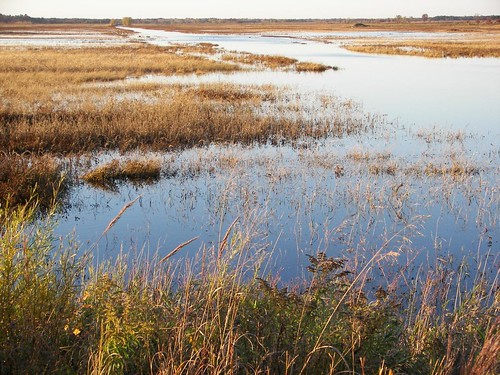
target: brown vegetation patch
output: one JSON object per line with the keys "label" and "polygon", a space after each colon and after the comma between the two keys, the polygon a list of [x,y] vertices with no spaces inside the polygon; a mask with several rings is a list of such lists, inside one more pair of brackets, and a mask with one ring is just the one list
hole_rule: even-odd
{"label": "brown vegetation patch", "polygon": [[422,165],[414,165],[407,168],[406,173],[418,176],[439,177],[450,177],[459,180],[479,174],[481,170],[480,168],[465,161],[454,160],[450,163],[437,163],[429,162]]}
{"label": "brown vegetation patch", "polygon": [[442,176],[463,177],[477,174],[479,173],[479,169],[473,166],[466,164],[462,162],[454,161],[451,166],[441,165],[436,165],[432,163],[427,164],[424,169],[424,173],[429,176]]}
{"label": "brown vegetation patch", "polygon": [[134,182],[145,182],[158,180],[160,178],[161,166],[161,162],[158,160],[135,160],[119,161],[115,159],[110,162],[96,168],[82,177],[85,181],[93,185],[101,187],[109,188],[113,187],[116,181],[127,180]]}
{"label": "brown vegetation patch", "polygon": [[500,38],[496,37],[486,40],[412,40],[389,42],[390,41],[379,42],[381,41],[364,44],[351,44],[343,46],[346,49],[357,52],[377,54],[400,55],[419,56],[434,58],[439,58],[448,57],[452,58],[467,57],[500,57]]}
{"label": "brown vegetation patch", "polygon": [[322,64],[318,63],[304,62],[300,62],[295,65],[296,70],[299,72],[323,72],[330,69],[337,70],[337,68],[336,67],[332,67]]}
{"label": "brown vegetation patch", "polygon": [[385,174],[393,176],[396,174],[397,170],[397,166],[394,162],[389,164],[371,164],[369,167],[369,172],[372,174],[376,175],[380,175]]}
{"label": "brown vegetation patch", "polygon": [[196,96],[203,100],[209,100],[233,102],[246,101],[253,101],[265,99],[271,96],[271,93],[259,92],[248,87],[232,85],[230,84],[219,84],[215,85],[201,85],[197,87],[192,87],[187,89],[187,92]]}
{"label": "brown vegetation patch", "polygon": [[299,72],[323,72],[329,69],[337,70],[338,68],[325,65],[324,64],[308,62],[300,62],[296,59],[283,56],[251,54],[252,53],[229,53],[222,56],[222,61],[227,61],[236,62],[241,64],[262,66],[271,69],[293,70],[294,69]]}
{"label": "brown vegetation patch", "polygon": [[266,141],[271,135],[280,134],[295,138],[308,132],[298,129],[296,122],[283,118],[276,119],[271,115],[261,115],[254,112],[247,102],[224,102],[220,104],[210,101],[203,101],[195,95],[187,93],[180,93],[171,101],[150,104],[124,102],[110,104],[102,109],[94,107],[83,110],[46,112],[27,115],[18,113],[2,114],[1,118],[4,125],[0,142],[0,149],[22,152],[26,151],[71,153],[101,149],[114,149],[127,150],[144,147],[158,150],[173,147],[183,147],[216,141],[226,141],[247,143],[256,140]]}
{"label": "brown vegetation patch", "polygon": [[250,65],[261,65],[271,69],[278,69],[291,68],[297,61],[296,59],[290,58],[283,56],[265,55],[246,53],[240,53],[236,54],[227,54],[222,57],[223,61],[230,61]]}
{"label": "brown vegetation patch", "polygon": [[37,201],[38,205],[42,207],[49,207],[57,197],[63,192],[65,187],[61,168],[57,161],[51,156],[44,156],[40,157],[32,156],[7,155],[0,153],[0,205],[15,206]]}
{"label": "brown vegetation patch", "polygon": [[213,55],[219,52],[218,45],[211,43],[199,43],[194,45],[186,44],[177,44],[166,46],[165,49],[171,52],[180,53],[178,54],[185,53],[193,53],[200,54]]}
{"label": "brown vegetation patch", "polygon": [[[189,55],[178,55],[172,52],[167,48],[141,44],[115,47],[89,48],[68,48],[16,49],[8,48],[0,49],[0,79],[4,88],[7,83],[14,86],[19,78],[26,80],[30,78],[39,84],[54,85],[66,85],[70,83],[76,84],[85,82],[117,80],[132,76],[138,76],[146,74],[162,74],[166,75],[194,73],[204,73],[218,71],[233,71],[239,69],[237,65],[220,62]],[[23,75],[29,75],[26,79]]]}
{"label": "brown vegetation patch", "polygon": [[185,147],[214,142],[267,142],[270,138],[292,140],[305,136],[310,137],[341,136],[348,133],[363,131],[371,123],[353,121],[356,109],[337,104],[332,98],[316,110],[329,113],[309,119],[299,96],[268,86],[257,87],[222,84],[208,84],[197,87],[178,85],[153,86],[144,91],[129,92],[126,87],[117,91],[103,87],[81,89],[69,88],[66,95],[53,96],[37,107],[37,99],[31,96],[27,102],[17,99],[7,108],[0,109],[0,150],[22,152],[78,153],[102,149],[119,149],[123,151],[139,148],[157,150]]}

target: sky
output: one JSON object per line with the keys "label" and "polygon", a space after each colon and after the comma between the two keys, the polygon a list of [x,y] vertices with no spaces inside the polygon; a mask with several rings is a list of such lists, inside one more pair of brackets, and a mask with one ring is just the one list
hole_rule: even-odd
{"label": "sky", "polygon": [[90,18],[120,18],[126,16],[134,18],[292,18],[387,18],[399,15],[409,17],[420,17],[426,12],[429,16],[446,15],[465,16],[482,15],[500,15],[500,0],[299,0],[156,0],[0,0],[0,13],[10,15],[27,14],[33,17]]}

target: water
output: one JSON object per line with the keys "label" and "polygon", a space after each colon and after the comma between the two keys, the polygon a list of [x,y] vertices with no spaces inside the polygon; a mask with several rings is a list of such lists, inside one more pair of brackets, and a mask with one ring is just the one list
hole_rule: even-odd
{"label": "water", "polygon": [[[379,263],[393,265],[395,271],[435,266],[440,261],[458,262],[465,256],[474,263],[488,255],[493,274],[497,268],[500,230],[499,217],[498,143],[500,111],[500,59],[448,59],[432,60],[416,57],[372,56],[348,52],[337,45],[306,41],[285,37],[196,35],[137,29],[138,37],[154,44],[211,42],[229,50],[281,55],[340,67],[339,71],[328,71],[322,74],[283,72],[245,72],[199,76],[169,77],[148,76],[134,80],[173,83],[233,82],[244,84],[277,84],[305,93],[322,92],[361,102],[366,111],[385,114],[386,128],[374,134],[327,140],[311,144],[305,148],[286,146],[211,146],[174,153],[140,155],[144,157],[162,158],[164,167],[178,172],[173,178],[168,172],[157,184],[137,186],[121,183],[113,193],[81,184],[72,190],[67,208],[61,216],[57,233],[63,235],[75,231],[84,251],[91,246],[99,259],[113,258],[120,252],[135,254],[158,252],[162,257],[190,238],[201,237],[179,252],[172,260],[195,257],[201,246],[217,247],[231,223],[237,219],[231,238],[253,256],[268,254],[266,272],[277,274],[286,281],[306,274],[307,255],[326,250],[329,256],[347,257],[353,269],[366,262],[375,254],[384,254]],[[461,178],[412,174],[411,167],[449,163],[455,159],[472,164],[478,171]],[[355,160],[351,155],[356,149],[373,155],[384,152],[389,155],[387,161]],[[101,237],[102,232],[125,204],[139,196],[138,202],[128,209],[110,231]],[[369,170],[379,163],[394,163],[398,168],[396,174],[375,174]]]}

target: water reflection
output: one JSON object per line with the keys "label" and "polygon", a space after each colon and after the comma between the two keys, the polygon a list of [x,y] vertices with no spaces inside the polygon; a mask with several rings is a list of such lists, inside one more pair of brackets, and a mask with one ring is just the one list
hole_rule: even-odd
{"label": "water reflection", "polygon": [[[411,261],[413,267],[435,262],[438,257],[460,259],[464,256],[477,257],[491,251],[490,238],[498,246],[499,225],[498,220],[499,201],[494,173],[480,158],[473,164],[481,167],[481,176],[471,175],[456,179],[449,176],[418,176],[411,170],[415,165],[389,155],[357,160],[353,153],[338,152],[330,144],[307,150],[271,146],[249,147],[235,146],[200,148],[173,155],[164,156],[164,164],[177,171],[175,177],[165,178],[153,185],[136,186],[122,184],[117,192],[107,192],[84,185],[74,190],[73,205],[61,222],[58,233],[69,233],[74,227],[86,248],[96,242],[107,225],[126,203],[137,196],[141,196],[97,245],[99,258],[113,258],[121,251],[159,253],[164,256],[181,243],[198,235],[200,239],[178,253],[172,260],[195,255],[201,246],[217,245],[232,221],[239,218],[232,234],[242,239],[249,253],[264,252],[270,255],[269,271],[278,273],[285,281],[305,273],[306,255],[325,250],[330,255],[350,257],[352,268],[369,260],[380,249],[404,263]],[[400,166],[394,175],[373,173],[372,164],[393,163]]]}

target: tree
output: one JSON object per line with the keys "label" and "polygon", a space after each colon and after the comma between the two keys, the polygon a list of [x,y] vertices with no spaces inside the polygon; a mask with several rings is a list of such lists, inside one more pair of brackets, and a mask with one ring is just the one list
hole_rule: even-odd
{"label": "tree", "polygon": [[116,26],[116,21],[115,19],[111,19],[109,23],[109,26],[113,26],[112,27]]}
{"label": "tree", "polygon": [[130,17],[123,17],[122,20],[122,25],[125,26],[131,26],[132,24],[132,18]]}
{"label": "tree", "polygon": [[426,13],[422,15],[422,20],[425,22],[427,22],[429,18],[428,14]]}

